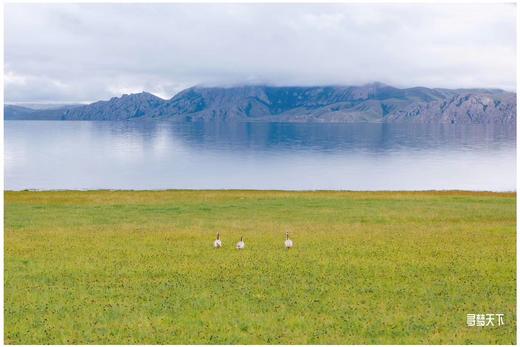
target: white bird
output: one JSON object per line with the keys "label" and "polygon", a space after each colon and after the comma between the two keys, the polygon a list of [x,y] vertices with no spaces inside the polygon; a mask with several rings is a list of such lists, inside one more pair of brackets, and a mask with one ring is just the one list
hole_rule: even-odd
{"label": "white bird", "polygon": [[289,236],[287,231],[286,233],[286,239],[284,243],[286,249],[289,249],[293,247],[293,241],[289,239]]}
{"label": "white bird", "polygon": [[219,232],[217,232],[217,236],[215,241],[214,242],[214,248],[221,248],[222,246],[222,241],[221,241]]}
{"label": "white bird", "polygon": [[237,250],[241,250],[245,248],[245,244],[243,240],[243,239],[242,235],[240,241],[236,244],[236,248]]}

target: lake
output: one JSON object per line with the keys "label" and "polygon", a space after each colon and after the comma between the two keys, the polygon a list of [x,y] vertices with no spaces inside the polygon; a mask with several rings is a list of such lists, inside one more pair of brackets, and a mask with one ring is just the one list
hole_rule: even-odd
{"label": "lake", "polygon": [[450,189],[504,191],[516,191],[516,139],[515,126],[375,124],[265,123],[216,123],[127,122],[62,121],[5,121],[5,190],[35,189],[40,190],[71,189],[264,189],[299,190],[444,190]]}

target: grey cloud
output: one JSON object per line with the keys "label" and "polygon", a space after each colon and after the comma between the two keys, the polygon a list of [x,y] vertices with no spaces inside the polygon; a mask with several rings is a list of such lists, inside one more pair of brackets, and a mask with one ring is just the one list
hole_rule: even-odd
{"label": "grey cloud", "polygon": [[210,4],[7,4],[5,10],[5,89],[6,101],[78,101],[104,99],[126,92],[148,91],[168,98],[181,89],[195,84],[224,85],[259,83],[278,85],[353,84],[380,81],[398,86],[459,87],[496,87],[512,90],[516,87],[515,26],[515,7],[507,4],[399,4]]}

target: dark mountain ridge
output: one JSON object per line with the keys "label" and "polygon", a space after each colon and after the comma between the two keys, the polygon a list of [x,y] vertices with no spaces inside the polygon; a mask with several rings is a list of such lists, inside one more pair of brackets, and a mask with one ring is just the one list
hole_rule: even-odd
{"label": "dark mountain ridge", "polygon": [[360,86],[281,87],[265,86],[216,87],[192,87],[184,90],[169,99],[165,100],[146,92],[115,97],[107,101],[100,101],[84,106],[45,111],[16,109],[9,105],[4,108],[5,119],[49,119],[76,120],[114,120],[157,119],[181,121],[212,120],[242,121],[327,122],[407,122],[430,123],[510,123],[516,121],[516,94],[497,89],[450,89],[417,87],[401,89],[379,83],[374,83]]}

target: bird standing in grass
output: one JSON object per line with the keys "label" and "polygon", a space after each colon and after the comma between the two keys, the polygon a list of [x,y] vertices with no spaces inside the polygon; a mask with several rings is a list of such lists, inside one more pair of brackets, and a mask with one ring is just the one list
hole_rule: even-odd
{"label": "bird standing in grass", "polygon": [[286,239],[284,243],[286,249],[289,249],[293,247],[293,241],[289,239],[289,236],[287,231],[286,233]]}
{"label": "bird standing in grass", "polygon": [[241,250],[245,248],[245,244],[243,240],[243,239],[242,235],[240,241],[236,244],[236,248],[237,250]]}
{"label": "bird standing in grass", "polygon": [[222,241],[220,240],[220,236],[219,232],[217,232],[217,236],[215,241],[214,242],[214,248],[221,248],[222,246]]}

